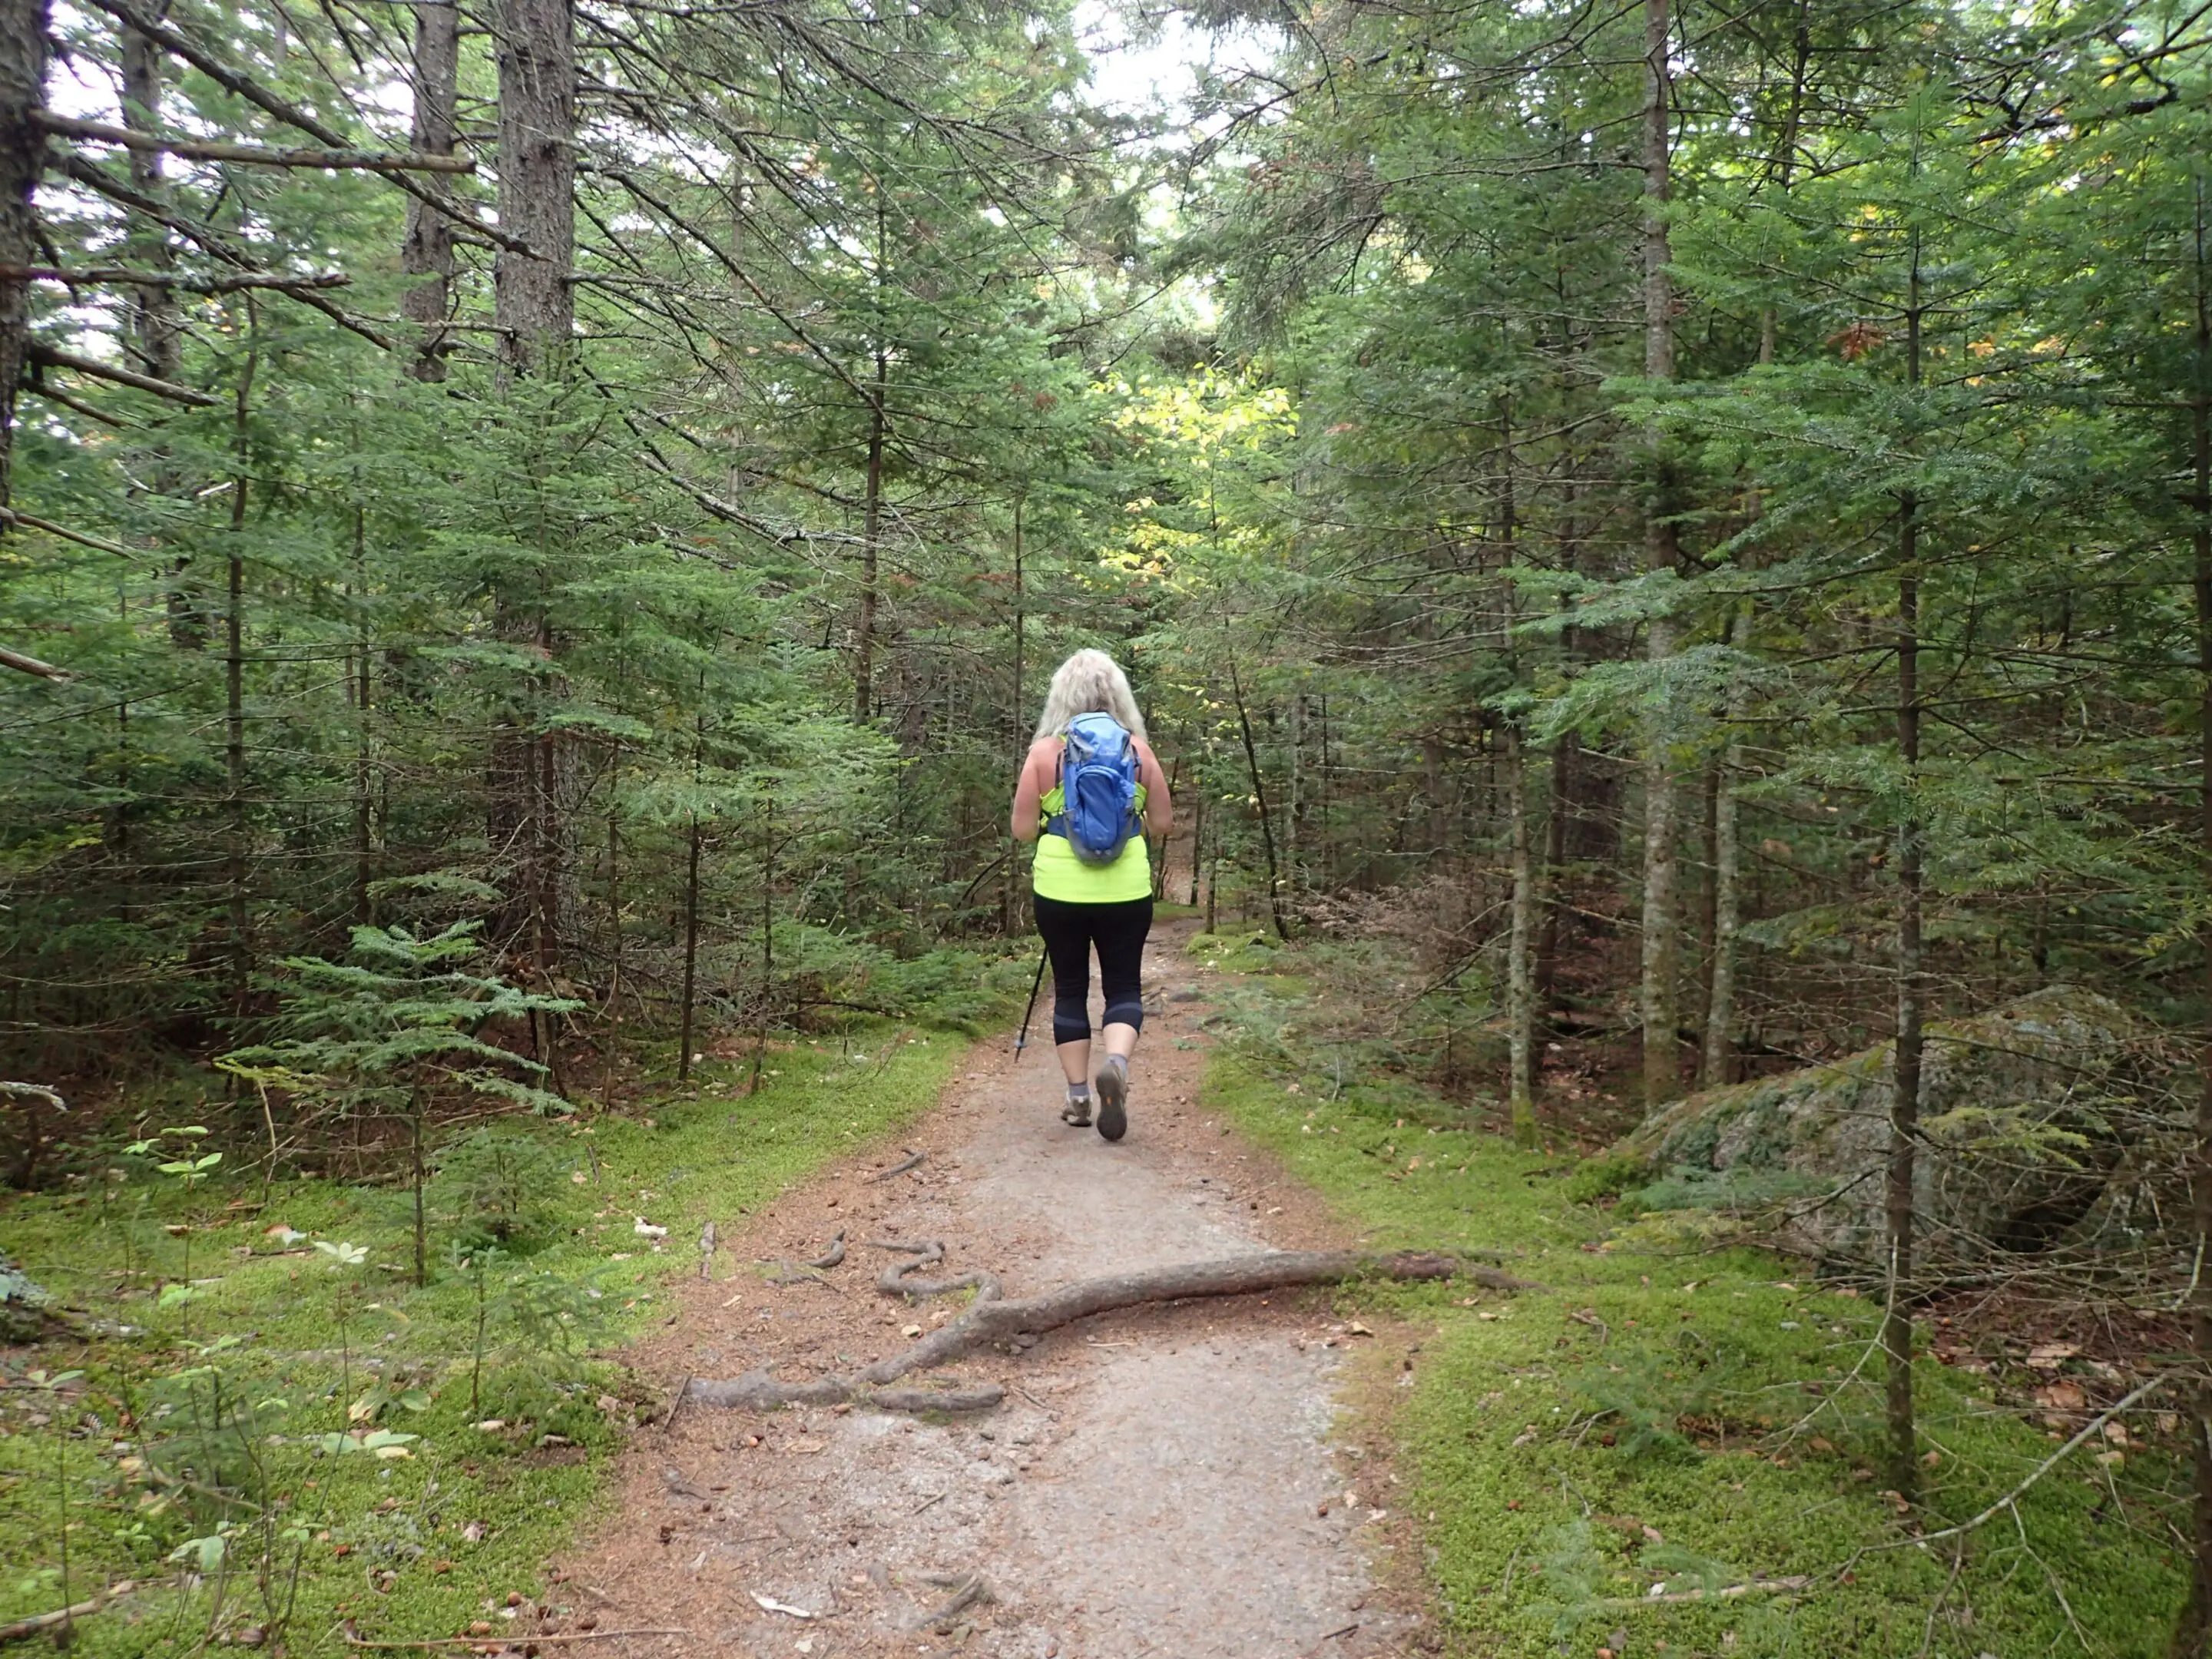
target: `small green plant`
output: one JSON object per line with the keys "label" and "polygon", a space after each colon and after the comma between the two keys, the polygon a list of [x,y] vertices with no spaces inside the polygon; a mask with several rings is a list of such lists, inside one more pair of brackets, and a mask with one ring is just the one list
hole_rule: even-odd
{"label": "small green plant", "polygon": [[49,1413],[56,1427],[55,1477],[58,1516],[59,1555],[59,1583],[64,1617],[56,1645],[67,1648],[73,1634],[67,1609],[73,1605],[70,1591],[70,1522],[67,1458],[69,1436],[62,1422],[61,1388],[82,1377],[82,1370],[50,1373],[41,1369],[26,1372],[23,1382],[46,1394]]}
{"label": "small green plant", "polygon": [[281,983],[280,1040],[227,1054],[217,1065],[249,1082],[321,1103],[336,1113],[405,1123],[413,1205],[415,1284],[428,1283],[426,1123],[434,1107],[447,1097],[488,1097],[544,1114],[566,1114],[568,1103],[537,1085],[550,1069],[483,1037],[491,1023],[566,1013],[582,1006],[575,1000],[528,993],[476,969],[484,951],[474,922],[462,922],[424,939],[400,927],[356,927],[349,960],[339,963],[317,957],[288,958],[289,978]]}
{"label": "small green plant", "polygon": [[179,1309],[184,1338],[190,1341],[191,1304],[197,1293],[191,1279],[192,1195],[196,1188],[223,1160],[220,1150],[194,1156],[191,1150],[210,1132],[201,1125],[166,1127],[157,1135],[132,1143],[124,1150],[134,1156],[161,1158],[166,1150],[173,1152],[155,1165],[159,1173],[180,1184],[185,1202],[180,1236],[184,1263],[179,1280],[163,1288],[157,1305]]}
{"label": "small green plant", "polygon": [[557,1212],[556,1201],[573,1161],[538,1136],[508,1127],[487,1124],[449,1145],[438,1154],[431,1188],[432,1207],[449,1227],[464,1254],[488,1245],[513,1254],[534,1241],[548,1229]]}

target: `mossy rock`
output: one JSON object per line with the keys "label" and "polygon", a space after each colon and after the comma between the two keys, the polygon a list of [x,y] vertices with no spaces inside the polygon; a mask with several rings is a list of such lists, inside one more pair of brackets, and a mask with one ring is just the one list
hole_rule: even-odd
{"label": "mossy rock", "polygon": [[[2130,1096],[2127,1060],[2139,1032],[2117,1002],[2075,987],[2043,989],[1976,1018],[1929,1027],[1919,1103],[1923,1139],[1915,1164],[1919,1254],[1932,1265],[2047,1249],[2081,1223],[2094,1206],[2121,1150],[2113,1109]],[[1674,1206],[1668,1194],[1759,1191],[1764,1176],[1790,1179],[1769,1189],[1802,1194],[1771,1205],[1766,1218],[1774,1242],[1819,1258],[1877,1266],[1884,1255],[1884,1199],[1894,1045],[1887,1043],[1831,1064],[1696,1094],[1662,1109],[1613,1148],[1607,1163],[1632,1160],[1661,1181],[1646,1191],[1645,1208]],[[1711,1175],[1734,1175],[1735,1181],[1701,1182]]]}
{"label": "mossy rock", "polygon": [[44,1340],[60,1322],[52,1296],[27,1276],[3,1253],[0,1253],[0,1344],[28,1344]]}

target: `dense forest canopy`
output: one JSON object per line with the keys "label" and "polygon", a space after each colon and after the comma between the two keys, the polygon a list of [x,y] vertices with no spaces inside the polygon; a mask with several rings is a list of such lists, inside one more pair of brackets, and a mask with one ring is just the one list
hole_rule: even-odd
{"label": "dense forest canopy", "polygon": [[[51,1105],[178,1075],[307,1169],[489,1109],[560,1114],[589,1092],[574,1070],[632,1032],[689,1056],[707,1031],[811,1030],[843,1012],[957,1018],[988,1006],[978,967],[1030,926],[1005,804],[1051,665],[1087,644],[1127,663],[1185,811],[1159,879],[1216,928],[1388,942],[1394,966],[1346,993],[1370,1054],[1536,1138],[1601,1142],[1680,1096],[1887,1045],[1892,1487],[1911,1498],[1915,1159],[1930,1029],[2054,987],[2087,988],[2124,1009],[2147,1060],[2088,1140],[2126,1148],[2153,1212],[2050,1267],[2051,1290],[2195,1307],[2198,1352],[2212,1352],[2212,17],[2182,0],[1461,3],[1206,5],[1163,22],[1084,7],[825,0],[8,0],[0,20],[0,1048],[15,1182],[59,1180],[97,1135]],[[331,1006],[415,986],[455,1040],[410,1086],[290,1087],[331,1067]],[[1190,47],[1225,33],[1244,68],[1191,70],[1167,100],[1132,97],[1097,40],[1164,26]],[[2183,1645],[2212,1629],[2212,1508]],[[2195,1455],[2212,1494],[2212,1395],[2198,1398]]]}

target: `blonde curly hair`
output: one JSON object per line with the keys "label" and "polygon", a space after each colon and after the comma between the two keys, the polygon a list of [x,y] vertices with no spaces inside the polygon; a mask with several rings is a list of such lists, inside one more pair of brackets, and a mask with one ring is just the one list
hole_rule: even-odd
{"label": "blonde curly hair", "polygon": [[1146,726],[1124,672],[1106,653],[1093,648],[1073,653],[1054,673],[1035,736],[1038,739],[1063,736],[1073,719],[1087,713],[1107,712],[1139,738],[1146,737]]}

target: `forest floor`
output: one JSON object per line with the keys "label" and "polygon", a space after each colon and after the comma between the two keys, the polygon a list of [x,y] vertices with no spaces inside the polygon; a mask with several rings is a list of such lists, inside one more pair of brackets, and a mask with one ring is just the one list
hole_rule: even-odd
{"label": "forest floor", "polygon": [[[1395,1653],[1415,1633],[1417,1598],[1378,1586],[1378,1561],[1390,1540],[1386,1470],[1334,1429],[1358,1322],[1336,1316],[1325,1295],[1298,1293],[1131,1310],[1048,1334],[1017,1361],[983,1367],[1010,1389],[1003,1408],[969,1419],[805,1407],[763,1414],[685,1405],[665,1431],[641,1435],[624,1459],[613,1516],[562,1563],[601,1607],[603,1626],[678,1628],[690,1634],[635,1643],[636,1652],[864,1656],[961,1651],[1008,1659],[1183,1659]],[[943,1241],[951,1270],[983,1267],[1019,1297],[1100,1273],[1351,1240],[1310,1188],[1199,1104],[1206,1056],[1197,1031],[1207,1008],[1183,949],[1190,925],[1156,929],[1146,966],[1151,1002],[1127,1137],[1116,1146],[1058,1121],[1060,1091],[1048,1040],[1023,1060],[980,1047],[939,1110],[901,1139],[923,1163],[884,1182],[857,1162],[786,1194],[730,1243],[741,1261],[809,1259],[842,1231],[849,1251],[840,1267],[778,1288],[757,1276],[685,1286],[679,1316],[634,1358],[671,1384],[772,1365],[786,1381],[879,1358],[953,1314],[881,1294],[874,1280],[891,1256],[867,1241]],[[985,1588],[951,1614],[936,1618],[973,1580]]]}

